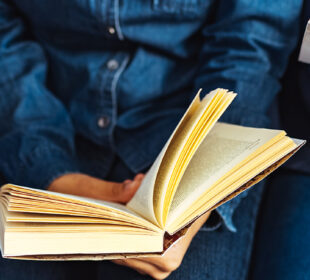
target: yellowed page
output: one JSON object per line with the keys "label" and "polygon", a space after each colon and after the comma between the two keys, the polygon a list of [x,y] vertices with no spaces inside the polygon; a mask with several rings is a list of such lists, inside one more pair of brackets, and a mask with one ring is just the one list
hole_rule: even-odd
{"label": "yellowed page", "polygon": [[104,201],[71,195],[53,192],[8,184],[1,188],[1,203],[10,211],[30,213],[38,213],[66,215],[77,215],[110,219],[123,221],[135,224],[139,226],[144,226],[158,231],[159,229],[153,224],[143,218],[123,205]]}
{"label": "yellowed page", "polygon": [[100,209],[108,209],[112,210],[117,213],[121,213],[126,215],[130,214],[131,215],[137,215],[129,210],[123,205],[116,203],[84,197],[66,194],[53,192],[45,190],[37,189],[21,186],[10,184],[1,187],[1,193],[10,193],[19,192],[27,197],[26,195],[28,194],[28,198],[36,199],[36,196],[46,198],[48,198],[53,201],[58,199],[68,203],[69,202],[75,202],[82,205],[94,207],[98,207]]}
{"label": "yellowed page", "polygon": [[92,254],[115,253],[132,253],[155,252],[161,252],[163,249],[163,232],[148,232],[142,229],[136,229],[116,226],[96,225],[74,224],[22,223],[5,223],[4,246],[2,253],[5,256],[57,254]]}
{"label": "yellowed page", "polygon": [[4,205],[0,201],[0,205],[1,209],[5,214],[6,222],[21,222],[42,223],[46,223],[77,224],[98,224],[111,225],[128,226],[137,228],[138,227],[148,229],[147,227],[137,226],[136,224],[121,220],[102,218],[96,218],[85,216],[86,217],[81,216],[63,215],[48,214],[28,213],[9,211],[8,212]]}
{"label": "yellowed page", "polygon": [[206,95],[201,102],[198,93],[194,100],[170,138],[147,174],[135,196],[126,206],[131,209],[155,224],[155,223],[162,228],[166,217],[163,213],[167,213],[179,179],[182,175],[184,168],[189,161],[202,139],[208,132],[236,95],[223,89],[217,89]]}
{"label": "yellowed page", "polygon": [[172,140],[177,133],[178,130],[183,130],[186,125],[195,113],[200,106],[200,96],[201,89],[197,94],[189,107],[176,128],[168,140],[164,147],[147,173],[143,180],[141,185],[136,193],[132,199],[127,205],[128,208],[138,213],[143,217],[155,224],[158,225],[158,223],[155,215],[153,202],[154,198],[154,191],[155,183],[158,171],[162,162],[164,156]]}
{"label": "yellowed page", "polygon": [[164,210],[165,204],[165,198],[170,190],[168,190],[169,181],[180,157],[181,153],[189,139],[192,135],[195,128],[206,110],[210,113],[216,104],[220,102],[226,92],[224,91],[216,91],[208,95],[204,99],[199,105],[193,115],[188,122],[186,122],[182,128],[176,131],[174,137],[166,151],[163,159],[163,163],[161,167],[160,167],[156,176],[156,180],[153,199],[154,211],[157,220],[162,228],[163,226],[163,219],[162,214]]}
{"label": "yellowed page", "polygon": [[248,157],[255,152],[259,152],[259,148],[274,138],[274,142],[285,135],[284,131],[261,129],[239,126],[222,123],[217,123],[207,137],[201,144],[188,166],[180,182],[173,200],[168,216],[167,223],[167,227],[199,198],[211,186],[228,172]]}
{"label": "yellowed page", "polygon": [[186,169],[186,168],[192,157],[203,140],[226,109],[235,97],[235,94],[227,93],[225,97],[215,110],[206,123],[201,125],[193,134],[182,151],[176,164],[174,171],[171,176],[168,184],[167,191],[164,197],[163,209],[161,212],[162,222],[163,226],[166,222],[166,221],[171,204],[179,183]]}
{"label": "yellowed page", "polygon": [[183,227],[196,217],[207,211],[231,194],[241,186],[248,182],[258,174],[262,172],[294,150],[298,146],[288,137],[284,136],[281,139],[253,158],[230,176],[227,177],[223,180],[218,181],[200,197],[187,209],[177,218],[172,222],[166,230],[171,234]]}

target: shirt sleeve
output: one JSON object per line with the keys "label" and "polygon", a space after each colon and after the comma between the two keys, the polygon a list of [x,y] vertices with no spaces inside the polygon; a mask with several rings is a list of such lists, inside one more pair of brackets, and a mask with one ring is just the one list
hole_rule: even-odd
{"label": "shirt sleeve", "polygon": [[55,178],[65,173],[78,171],[74,148],[74,132],[69,115],[61,102],[55,98],[45,85],[47,62],[44,52],[40,45],[31,39],[31,35],[23,20],[9,1],[0,1],[0,8],[0,159],[0,170],[6,181],[17,184],[40,188],[44,188]]}
{"label": "shirt sleeve", "polygon": [[[238,95],[220,120],[230,123],[258,127],[269,127],[268,109],[280,89],[279,81],[286,67],[289,56],[297,42],[299,16],[302,5],[302,0],[275,0],[271,1],[263,0],[239,0],[229,1],[223,0],[216,2],[213,12],[214,18],[213,23],[206,23],[202,30],[203,42],[199,60],[201,64],[195,83],[196,88],[203,88],[207,92],[219,87],[235,91]],[[230,231],[237,231],[231,220],[234,212],[244,194],[219,207],[217,211]]]}

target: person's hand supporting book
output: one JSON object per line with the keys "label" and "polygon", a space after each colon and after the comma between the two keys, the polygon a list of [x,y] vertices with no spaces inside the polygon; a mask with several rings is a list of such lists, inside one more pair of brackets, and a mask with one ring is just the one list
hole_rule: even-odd
{"label": "person's hand supporting book", "polygon": [[0,242],[2,255],[7,258],[53,260],[113,260],[117,264],[127,266],[143,274],[147,274],[157,279],[163,279],[179,267],[192,240],[207,219],[211,211],[261,180],[290,157],[304,144],[303,140],[289,138],[284,131],[240,126],[216,122],[237,94],[223,89],[217,89],[201,98],[199,91],[155,161],[146,174],[130,174],[105,180],[81,173],[66,173],[56,178],[49,184],[48,191],[10,184],[4,185],[0,190],[0,228],[4,229],[0,234]]}
{"label": "person's hand supporting book", "polygon": [[155,279],[163,279],[167,278],[170,274],[180,266],[185,255],[190,245],[192,240],[203,225],[209,217],[211,212],[207,212],[202,216],[194,222],[188,230],[185,236],[172,246],[166,252],[163,256],[132,259],[125,259],[113,260],[114,263],[132,268],[140,273],[149,275]]}
{"label": "person's hand supporting book", "polygon": [[144,175],[140,173],[135,176],[133,180],[128,179],[120,183],[107,181],[100,179],[85,174],[75,173],[77,174],[71,173],[73,174],[66,174],[59,177],[52,181],[52,182],[47,189],[51,191],[87,197],[114,202],[123,203],[127,203],[133,196],[137,190],[141,183]]}
{"label": "person's hand supporting book", "polygon": [[[137,174],[133,180],[126,180],[121,183],[106,181],[83,174],[76,173],[78,174],[68,174],[61,176],[53,181],[50,185],[48,189],[52,191],[76,195],[114,202],[127,203],[133,196],[139,187],[144,176],[143,174]],[[207,220],[211,212],[208,212],[195,221],[188,230],[185,236],[170,248],[167,251],[163,256],[132,259],[126,259],[114,260],[113,262],[117,264],[127,266],[137,271],[142,274],[147,274],[156,279],[163,279],[167,277],[180,266],[188,248],[192,240],[201,227]]]}

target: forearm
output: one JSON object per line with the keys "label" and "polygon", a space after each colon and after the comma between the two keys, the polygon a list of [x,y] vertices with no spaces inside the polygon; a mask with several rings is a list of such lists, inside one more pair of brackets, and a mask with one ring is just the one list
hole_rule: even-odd
{"label": "forearm", "polygon": [[195,236],[200,229],[206,222],[210,216],[211,212],[207,212],[196,220],[191,226],[186,234],[186,238],[187,238],[189,242],[188,246],[189,245],[194,236]]}
{"label": "forearm", "polygon": [[1,129],[0,138],[0,170],[8,182],[40,188],[45,188],[52,179],[65,173],[79,171],[75,157],[74,138],[74,129],[68,112],[63,104],[50,92],[45,83],[48,66],[43,47],[31,37],[27,25],[16,9],[13,2],[7,1],[0,1],[0,8],[0,125]]}

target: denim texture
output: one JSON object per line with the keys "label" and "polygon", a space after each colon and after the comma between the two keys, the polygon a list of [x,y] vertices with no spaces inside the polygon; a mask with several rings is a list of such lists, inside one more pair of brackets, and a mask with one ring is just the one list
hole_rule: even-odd
{"label": "denim texture", "polygon": [[265,198],[262,204],[258,221],[258,230],[253,253],[252,264],[252,268],[249,280],[269,279],[276,280],[303,280],[310,279],[310,256],[309,252],[310,248],[310,203],[310,174],[283,169],[282,172],[277,172],[267,184]]}
{"label": "denim texture", "polygon": [[[0,171],[8,182],[39,188],[44,188],[55,178],[66,173],[83,172],[101,178],[105,178],[115,156],[119,156],[134,173],[145,171],[151,165],[199,88],[203,88],[205,93],[217,87],[227,88],[240,94],[224,115],[222,121],[251,126],[268,126],[267,110],[280,88],[279,80],[286,66],[289,54],[295,46],[298,34],[298,19],[302,0],[216,0],[109,0],[105,1],[89,0],[56,1],[52,0],[1,0],[0,6]],[[239,197],[217,209],[229,228],[235,230],[231,217],[240,200]]]}
{"label": "denim texture", "polygon": [[310,17],[310,1],[304,1],[304,4],[300,18],[300,25],[299,42],[293,54],[290,59],[286,72],[283,78],[283,89],[278,96],[279,111],[278,118],[278,123],[279,127],[284,128],[288,134],[298,138],[307,140],[306,145],[302,148],[302,152],[297,153],[286,165],[286,167],[296,171],[301,171],[310,175],[310,131],[309,127],[310,113],[310,96],[309,92],[310,86],[310,64],[305,63],[298,61],[301,46],[305,30]]}

